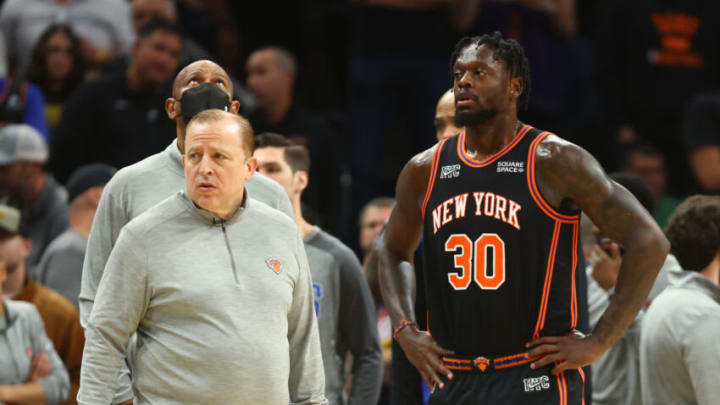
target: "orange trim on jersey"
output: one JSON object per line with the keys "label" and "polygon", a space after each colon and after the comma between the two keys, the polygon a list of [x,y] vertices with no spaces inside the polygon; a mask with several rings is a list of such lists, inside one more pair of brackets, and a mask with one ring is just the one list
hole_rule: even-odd
{"label": "orange trim on jersey", "polygon": [[577,369],[580,375],[582,383],[582,405],[585,405],[585,374],[583,369],[581,368],[579,368]]}
{"label": "orange trim on jersey", "polygon": [[559,399],[559,404],[562,405],[567,405],[567,383],[565,378],[564,371],[556,375],[557,381],[558,379]]}
{"label": "orange trim on jersey", "polygon": [[579,223],[573,223],[572,244],[571,286],[571,328],[576,328],[578,320],[577,311],[578,313],[577,304],[576,277],[576,268],[578,260],[577,255],[578,241],[579,227]]}
{"label": "orange trim on jersey", "polygon": [[422,207],[422,219],[424,220],[427,203],[428,203],[433,189],[437,171],[437,167],[439,162],[440,153],[444,145],[448,138],[439,142],[433,155],[433,159],[431,167],[431,172],[426,190],[426,192]]}
{"label": "orange trim on jersey", "polygon": [[580,220],[580,215],[574,215],[571,216],[562,214],[556,211],[542,196],[537,187],[535,179],[535,160],[536,150],[539,143],[549,135],[553,135],[549,132],[541,132],[531,144],[528,154],[527,173],[527,178],[528,184],[532,198],[544,213],[554,220],[566,223],[571,223]]}
{"label": "orange trim on jersey", "polygon": [[514,138],[502,149],[494,154],[489,156],[481,161],[474,160],[474,159],[467,155],[465,146],[466,130],[463,130],[459,136],[457,149],[460,160],[468,166],[476,168],[485,167],[493,163],[514,148],[523,138],[532,127],[528,125],[524,125],[516,134]]}
{"label": "orange trim on jersey", "polygon": [[553,232],[548,259],[542,295],[538,317],[533,337],[538,339],[540,331],[543,329],[546,315],[553,272],[559,236],[562,223],[556,220]]}
{"label": "orange trim on jersey", "polygon": [[[504,358],[500,358],[493,360],[495,369],[502,369],[516,366],[532,362],[540,358],[539,356],[529,358],[525,358],[525,354],[522,353],[517,355],[512,356],[508,356]],[[496,364],[509,359],[512,359],[503,364]]]}
{"label": "orange trim on jersey", "polygon": [[430,320],[429,314],[429,310],[426,310],[426,329],[428,333],[428,334],[432,335],[430,329],[429,318]]}
{"label": "orange trim on jersey", "polygon": [[457,366],[446,364],[445,363],[445,367],[449,369],[458,370],[473,370],[473,367],[471,366]]}

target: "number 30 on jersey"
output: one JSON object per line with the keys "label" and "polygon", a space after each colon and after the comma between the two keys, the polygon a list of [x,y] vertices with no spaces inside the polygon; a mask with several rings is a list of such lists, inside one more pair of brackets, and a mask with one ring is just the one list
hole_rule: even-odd
{"label": "number 30 on jersey", "polygon": [[[445,243],[445,252],[454,252],[454,267],[460,271],[448,273],[448,281],[455,290],[466,290],[473,280],[483,290],[497,290],[505,281],[505,245],[503,241],[496,233],[484,233],[473,242],[466,234],[451,234]],[[488,253],[492,248],[492,262],[488,263]]]}

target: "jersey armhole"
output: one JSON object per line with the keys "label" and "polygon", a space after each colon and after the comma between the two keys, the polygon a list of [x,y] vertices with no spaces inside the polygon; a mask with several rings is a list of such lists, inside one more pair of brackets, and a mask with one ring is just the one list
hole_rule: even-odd
{"label": "jersey armhole", "polygon": [[580,217],[579,215],[566,215],[558,212],[543,198],[536,183],[535,176],[535,159],[537,147],[547,136],[552,135],[552,133],[546,131],[539,134],[532,142],[529,149],[527,162],[527,181],[531,196],[540,209],[549,217],[554,220],[565,223],[573,223],[579,221]]}
{"label": "jersey armhole", "polygon": [[445,143],[446,143],[447,139],[443,139],[438,145],[434,153],[430,171],[430,175],[426,189],[425,197],[424,198],[421,211],[422,215],[422,219],[424,220],[427,205],[431,196],[438,168],[439,160],[441,152]]}

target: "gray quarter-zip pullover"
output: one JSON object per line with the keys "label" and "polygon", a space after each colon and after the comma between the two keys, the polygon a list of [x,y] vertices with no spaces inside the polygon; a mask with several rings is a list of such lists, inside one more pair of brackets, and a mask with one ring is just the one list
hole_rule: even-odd
{"label": "gray quarter-zip pullover", "polygon": [[670,286],[653,301],[645,314],[641,330],[640,345],[640,368],[642,399],[644,405],[670,404],[675,405],[715,405],[720,401],[720,311],[720,288],[701,274],[691,271],[669,274]]}
{"label": "gray quarter-zip pullover", "polygon": [[325,404],[323,370],[319,339],[313,304],[311,277],[298,229],[289,217],[254,200],[249,200],[227,221],[196,207],[184,191],[177,193],[133,220],[123,228],[108,261],[86,329],[86,339],[78,404],[111,404],[130,337],[136,330],[137,342],[128,359],[131,369],[136,405],[177,403],[188,404]]}
{"label": "gray quarter-zip pullover", "polygon": [[[164,151],[149,157],[135,164],[119,170],[105,187],[97,210],[89,237],[83,267],[81,285],[78,301],[82,326],[86,326],[105,266],[122,227],[133,219],[164,199],[185,188],[185,180],[180,151],[175,140]],[[293,210],[285,191],[279,184],[256,172],[246,184],[247,189],[253,198],[282,211],[293,219]],[[114,403],[123,402],[133,397],[130,387],[130,379],[126,368],[122,376]]]}

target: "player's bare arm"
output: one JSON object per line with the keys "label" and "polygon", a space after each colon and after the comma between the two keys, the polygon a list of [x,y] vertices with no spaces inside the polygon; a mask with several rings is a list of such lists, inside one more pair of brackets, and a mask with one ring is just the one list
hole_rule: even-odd
{"label": "player's bare arm", "polygon": [[[417,155],[408,162],[401,173],[396,186],[396,197],[397,201],[385,230],[384,240],[378,247],[380,263],[379,280],[384,303],[393,323],[393,330],[408,321],[415,322],[416,318],[414,311],[415,277],[412,261],[413,253],[418,246],[423,227],[422,208],[431,168],[434,147]],[[436,383],[441,389],[444,385],[439,374],[452,379],[452,374],[442,363],[441,356],[453,353],[440,347],[428,333],[420,330],[413,324],[402,329],[396,336],[397,341],[401,345],[409,360],[418,370],[428,386],[433,387]]]}
{"label": "player's bare arm", "polygon": [[578,208],[584,211],[600,229],[612,239],[619,242],[625,250],[615,292],[609,306],[590,335],[584,336],[578,332],[561,337],[541,337],[529,343],[528,357],[542,356],[531,367],[538,368],[551,363],[556,363],[553,373],[588,365],[597,359],[623,335],[642,307],[669,250],[669,243],[653,219],[630,192],[608,178],[599,164],[587,151],[556,136],[548,136],[537,148],[536,178],[543,197],[554,207]]}

